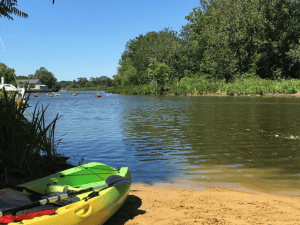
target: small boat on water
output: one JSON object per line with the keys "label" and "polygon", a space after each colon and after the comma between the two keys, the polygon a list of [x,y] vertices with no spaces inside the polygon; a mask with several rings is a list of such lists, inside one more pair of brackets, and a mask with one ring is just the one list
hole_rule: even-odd
{"label": "small boat on water", "polygon": [[72,94],[73,96],[77,96],[77,93],[73,92]]}
{"label": "small boat on water", "polygon": [[0,224],[13,224],[34,225],[71,224],[104,224],[122,205],[128,196],[131,184],[131,175],[128,167],[114,168],[101,163],[93,162],[66,170],[23,184],[14,187],[6,188],[0,190]]}
{"label": "small boat on water", "polygon": [[51,93],[50,92],[49,97],[53,97],[53,94]]}
{"label": "small boat on water", "polygon": [[35,92],[34,97],[38,97],[38,94],[36,93]]}
{"label": "small boat on water", "polygon": [[16,87],[10,84],[0,84],[0,89],[3,90],[1,89],[5,88],[5,91],[10,92],[17,92],[18,90]]}
{"label": "small boat on water", "polygon": [[21,95],[19,96],[22,98],[24,98],[25,94],[25,88],[16,87],[10,84],[5,84],[4,81],[4,77],[1,77],[0,90],[1,92],[4,88],[6,92],[13,92]]}
{"label": "small boat on water", "polygon": [[99,98],[97,97],[102,97],[102,95],[98,93],[97,93],[95,97],[96,97]]}

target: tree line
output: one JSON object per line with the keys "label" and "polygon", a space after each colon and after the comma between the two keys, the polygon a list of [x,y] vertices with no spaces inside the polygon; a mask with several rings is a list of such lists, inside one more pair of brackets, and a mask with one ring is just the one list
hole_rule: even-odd
{"label": "tree line", "polygon": [[11,84],[15,86],[20,86],[22,87],[28,84],[25,82],[20,82],[20,80],[39,79],[43,84],[47,85],[49,89],[51,89],[55,90],[60,89],[60,85],[59,83],[52,72],[48,71],[45,67],[40,67],[40,69],[36,70],[34,74],[30,74],[27,76],[22,75],[18,76],[15,73],[15,69],[9,67],[3,63],[0,63],[0,77],[4,77],[5,83],[7,83]]}
{"label": "tree line", "polygon": [[114,85],[112,79],[106,76],[102,76],[98,77],[90,77],[89,81],[88,78],[84,77],[81,77],[77,78],[77,82],[76,80],[70,81],[67,83],[66,88],[68,90],[77,89],[92,88],[101,88],[110,87]]}
{"label": "tree line", "polygon": [[52,90],[67,89],[77,88],[77,89],[89,87],[94,88],[99,88],[99,87],[103,88],[113,86],[114,84],[112,79],[106,76],[94,77],[90,77],[89,81],[86,77],[80,77],[76,80],[70,81],[62,81],[58,82],[54,74],[46,69],[45,67],[41,67],[37,70],[36,70],[34,74],[30,74],[27,76],[22,75],[16,77],[14,69],[9,67],[3,63],[0,63],[0,77],[4,77],[5,83],[11,84],[15,86],[20,86],[22,87],[28,84],[25,82],[20,82],[21,80],[38,79],[44,84],[48,86],[48,89]]}
{"label": "tree line", "polygon": [[163,92],[173,85],[178,85],[181,80],[186,77],[191,80],[200,78],[204,78],[215,81],[233,82],[238,79],[251,77],[253,78],[274,80],[300,78],[300,46],[299,42],[300,34],[299,20],[300,16],[300,2],[293,0],[200,0],[200,6],[195,8],[186,18],[188,22],[179,33],[170,29],[166,28],[158,32],[152,31],[128,41],[122,54],[114,80],[115,84],[121,87],[132,85],[149,85],[158,92]]}

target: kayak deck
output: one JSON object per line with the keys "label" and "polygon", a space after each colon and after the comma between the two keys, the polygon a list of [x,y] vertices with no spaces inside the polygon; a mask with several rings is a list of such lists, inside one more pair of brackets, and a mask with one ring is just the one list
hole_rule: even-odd
{"label": "kayak deck", "polygon": [[[42,225],[53,224],[102,224],[112,216],[121,206],[127,198],[131,184],[127,184],[115,187],[102,187],[96,190],[97,193],[99,191],[98,195],[92,197],[88,197],[93,191],[77,195],[76,196],[78,200],[70,204],[59,207],[55,214],[38,217],[28,220],[23,220],[22,223],[27,225],[44,224]],[[89,163],[87,164],[76,167],[36,180],[20,185],[18,186],[25,188],[43,195],[54,193],[62,193],[67,191],[77,191],[88,188],[106,184],[106,179],[112,175],[117,175],[127,179],[131,180],[130,170],[127,167],[115,168],[99,163]],[[9,223],[12,224],[19,224],[19,222]],[[29,191],[24,193],[30,195]]]}

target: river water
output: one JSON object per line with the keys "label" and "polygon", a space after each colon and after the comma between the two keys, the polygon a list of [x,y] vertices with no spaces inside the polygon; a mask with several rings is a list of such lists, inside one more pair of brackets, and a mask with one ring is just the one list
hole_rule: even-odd
{"label": "river water", "polygon": [[242,97],[184,96],[122,95],[100,92],[104,97],[97,99],[92,91],[78,92],[78,96],[72,96],[72,92],[65,91],[59,96],[50,97],[44,93],[40,93],[38,98],[34,98],[32,94],[29,103],[32,107],[26,113],[31,113],[36,103],[45,106],[49,104],[46,115],[47,120],[51,121],[57,113],[63,116],[57,121],[56,132],[57,138],[63,138],[57,150],[70,158],[71,164],[78,165],[81,160],[85,163],[97,161],[115,167],[129,166],[132,174],[132,179],[136,182],[154,183],[159,182],[192,182],[199,185],[213,185],[237,188],[249,188],[256,190],[300,195],[299,189],[300,183],[300,115],[300,98],[288,97]]}

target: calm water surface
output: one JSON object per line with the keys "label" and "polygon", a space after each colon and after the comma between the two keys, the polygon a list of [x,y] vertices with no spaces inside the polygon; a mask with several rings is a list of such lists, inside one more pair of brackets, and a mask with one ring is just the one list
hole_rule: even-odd
{"label": "calm water surface", "polygon": [[121,95],[99,92],[105,96],[97,99],[91,91],[81,92],[76,96],[72,96],[70,92],[61,92],[60,96],[49,97],[45,94],[40,94],[38,98],[31,97],[29,102],[33,107],[29,109],[27,113],[32,111],[37,102],[41,105],[49,105],[47,112],[47,119],[52,120],[57,113],[63,117],[57,122],[56,133],[58,138],[64,138],[58,148],[59,152],[71,157],[70,162],[76,166],[84,158],[84,163],[98,161],[114,167],[128,166],[132,173],[133,181],[150,183],[163,181],[174,182],[185,180],[193,181],[200,185],[223,185],[235,187],[245,187],[267,191],[273,191],[300,195],[299,191],[300,179],[300,99],[291,97],[282,98],[250,97],[234,97],[146,96]]}

